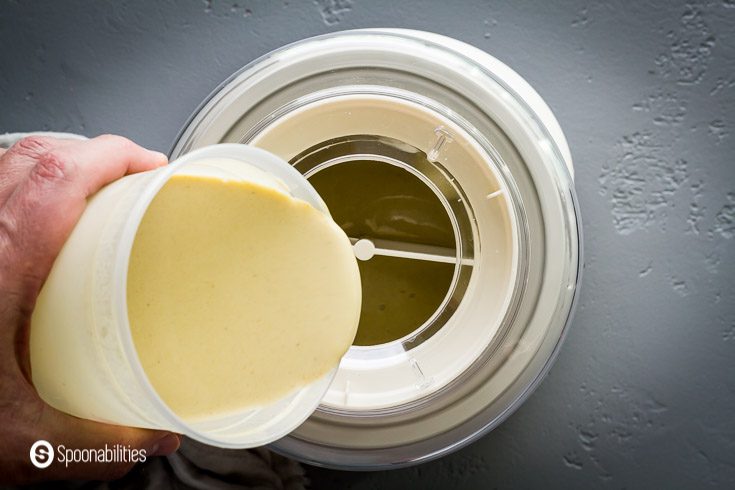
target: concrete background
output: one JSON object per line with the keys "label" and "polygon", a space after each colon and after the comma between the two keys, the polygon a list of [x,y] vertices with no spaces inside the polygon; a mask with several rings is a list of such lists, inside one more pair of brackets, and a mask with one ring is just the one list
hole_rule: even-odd
{"label": "concrete background", "polygon": [[349,0],[214,2],[0,2],[0,132],[41,129],[96,134],[107,132],[123,134],[146,146],[167,151],[181,125],[213,88],[242,65],[283,44],[317,34],[352,28],[386,26],[431,30],[472,43],[506,62],[536,87],[555,112],[568,137],[575,162],[585,236],[585,275],[578,312],[558,361],[541,387],[506,423],[476,443],[439,461],[410,469],[378,473],[344,473],[308,468],[315,488],[390,489],[397,488],[733,488],[735,484],[735,239],[735,2],[534,2]]}

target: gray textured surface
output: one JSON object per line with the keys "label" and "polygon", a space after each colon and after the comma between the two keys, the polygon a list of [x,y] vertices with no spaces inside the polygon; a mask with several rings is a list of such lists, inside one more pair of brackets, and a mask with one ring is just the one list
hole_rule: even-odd
{"label": "gray textured surface", "polygon": [[519,488],[557,486],[561,488],[735,488],[735,169],[735,4],[732,0],[688,4],[668,2],[530,2],[517,5],[496,5],[486,1],[442,2],[353,0],[216,2],[87,2],[1,2],[0,7],[0,131],[45,129],[96,134],[104,132],[121,133],[149,147],[166,150],[191,112],[217,84],[250,60],[285,43],[316,34],[350,28],[384,26],[426,29],[455,37],[485,49],[510,65],[531,82],[552,107],[567,135],[575,161],[586,240],[585,276],[579,311],[557,363],[538,391],[501,427],[462,451],[424,466],[386,473],[356,474],[309,470],[316,488]]}

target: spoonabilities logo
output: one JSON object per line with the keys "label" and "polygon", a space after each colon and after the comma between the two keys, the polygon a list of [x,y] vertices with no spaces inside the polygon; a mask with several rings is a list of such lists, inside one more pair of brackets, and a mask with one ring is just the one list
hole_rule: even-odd
{"label": "spoonabilities logo", "polygon": [[80,463],[132,463],[145,462],[147,455],[146,449],[135,449],[128,445],[116,444],[111,446],[107,444],[98,448],[68,448],[64,445],[59,445],[54,448],[48,441],[38,440],[31,446],[30,453],[31,464],[40,469],[48,468],[54,462],[67,467],[71,464]]}
{"label": "spoonabilities logo", "polygon": [[38,440],[30,447],[30,460],[33,465],[40,469],[46,468],[51,465],[54,459],[54,450],[52,446],[48,441],[42,440]]}

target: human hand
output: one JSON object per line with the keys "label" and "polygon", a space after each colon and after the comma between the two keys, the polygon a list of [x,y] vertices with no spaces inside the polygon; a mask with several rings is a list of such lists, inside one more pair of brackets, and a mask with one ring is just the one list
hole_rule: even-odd
{"label": "human hand", "polygon": [[6,151],[0,148],[0,483],[25,483],[42,480],[65,479],[109,479],[121,476],[132,468],[133,463],[80,463],[67,466],[56,462],[42,471],[32,466],[29,456],[31,445],[40,438],[54,445],[63,444],[70,448],[101,448],[117,444],[145,450],[147,456],[171,454],[179,447],[179,436],[167,432],[116,426],[80,419],[56,410],[43,401],[32,386],[29,346],[30,319],[38,295],[55,259],[85,208],[87,198],[107,184],[127,174],[148,170],[168,163],[165,155],[147,150],[122,137],[107,135],[84,141],[62,140],[44,137],[26,137]]}

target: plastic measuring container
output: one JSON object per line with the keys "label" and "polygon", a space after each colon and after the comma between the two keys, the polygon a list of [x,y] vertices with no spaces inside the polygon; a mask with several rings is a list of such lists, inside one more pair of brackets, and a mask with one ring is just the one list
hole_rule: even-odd
{"label": "plastic measuring container", "polygon": [[89,200],[87,208],[60,253],[40,294],[33,314],[30,344],[33,383],[41,397],[53,407],[79,417],[122,425],[170,430],[211,445],[233,448],[257,447],[279,439],[297,427],[316,409],[337,371],[337,366],[321,378],[270,404],[189,423],[177,416],[161,399],[146,376],[135,349],[129,326],[126,299],[128,261],[137,229],[149,204],[168,179],[177,174],[213,176],[228,180],[250,181],[278,189],[306,202],[328,215],[326,205],[305,178],[284,160],[264,150],[240,144],[221,144],[198,149],[161,168],[124,177],[103,188]]}

